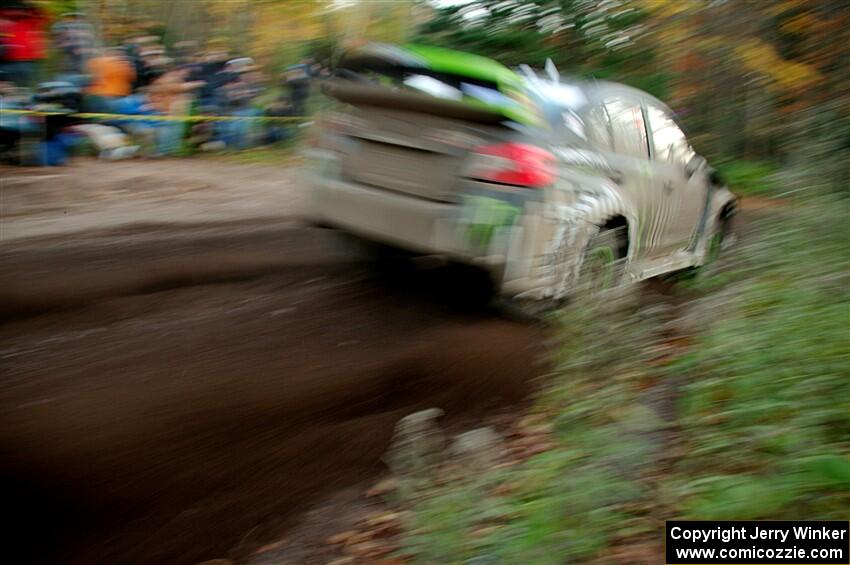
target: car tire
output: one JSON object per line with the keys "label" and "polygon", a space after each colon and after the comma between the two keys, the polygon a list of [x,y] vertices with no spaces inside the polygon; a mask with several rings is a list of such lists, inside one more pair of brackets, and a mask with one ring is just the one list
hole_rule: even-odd
{"label": "car tire", "polygon": [[574,291],[570,294],[575,298],[591,298],[619,287],[623,284],[625,272],[625,261],[624,244],[626,240],[625,225],[610,229],[596,228],[589,238],[583,252]]}
{"label": "car tire", "polygon": [[[594,227],[588,236],[580,261],[578,274],[567,280],[568,274],[564,272],[567,293],[562,297],[545,298],[536,300],[501,299],[500,308],[509,318],[521,320],[545,321],[547,316],[565,305],[566,301],[593,302],[604,294],[611,297],[624,298],[631,295],[630,290],[632,285],[624,285],[626,253],[626,226],[607,229]],[[611,304],[620,304],[622,300],[611,300]],[[569,265],[566,261],[563,266],[565,272]]]}
{"label": "car tire", "polygon": [[703,261],[700,265],[687,268],[672,274],[672,280],[682,282],[692,281],[711,270],[711,268],[717,260],[720,254],[735,238],[731,221],[731,217],[722,218],[718,216],[712,224],[709,232],[706,236],[706,249]]}

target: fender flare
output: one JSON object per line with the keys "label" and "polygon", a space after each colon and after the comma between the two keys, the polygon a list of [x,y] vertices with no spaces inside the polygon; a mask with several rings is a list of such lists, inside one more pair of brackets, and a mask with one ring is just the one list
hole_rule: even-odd
{"label": "fender flare", "polygon": [[710,191],[704,217],[694,251],[698,256],[701,263],[704,259],[707,251],[709,240],[715,226],[722,223],[725,229],[731,228],[731,220],[738,213],[739,198],[725,186],[715,186]]}
{"label": "fender flare", "polygon": [[627,264],[630,263],[637,249],[639,225],[637,215],[616,191],[604,185],[593,192],[580,192],[573,203],[562,208],[559,217],[563,224],[560,236],[553,239],[551,251],[556,258],[557,274],[549,292],[556,298],[561,298],[567,295],[573,283],[577,279],[585,247],[590,238],[614,218],[623,217],[628,228],[628,247],[626,256]]}

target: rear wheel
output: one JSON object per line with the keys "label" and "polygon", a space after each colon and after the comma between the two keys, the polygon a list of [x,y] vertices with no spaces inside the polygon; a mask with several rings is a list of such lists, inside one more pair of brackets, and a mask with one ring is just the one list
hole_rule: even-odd
{"label": "rear wheel", "polygon": [[616,288],[616,296],[625,296],[623,281],[625,270],[626,253],[628,244],[626,226],[619,226],[610,228],[595,227],[588,240],[581,257],[577,275],[568,276],[569,263],[565,261],[562,265],[563,274],[564,294],[555,297],[533,300],[503,300],[501,305],[504,312],[513,318],[539,320],[560,307],[568,300],[592,301],[599,298],[603,293],[613,296]]}
{"label": "rear wheel", "polygon": [[625,247],[626,235],[624,226],[608,229],[602,228],[591,236],[586,246],[582,259],[574,295],[581,297],[592,297],[621,285],[625,270]]}

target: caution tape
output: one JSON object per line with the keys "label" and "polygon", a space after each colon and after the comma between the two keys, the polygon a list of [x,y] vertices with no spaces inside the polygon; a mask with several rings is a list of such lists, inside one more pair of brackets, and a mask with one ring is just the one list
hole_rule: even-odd
{"label": "caution tape", "polygon": [[243,120],[277,122],[298,122],[309,121],[313,117],[305,116],[227,116],[189,115],[177,116],[153,114],[154,115],[140,114],[82,113],[74,113],[54,111],[46,111],[11,109],[0,109],[0,115],[6,114],[34,116],[63,116],[94,120],[123,121],[166,121],[189,122],[224,121],[238,121]]}
{"label": "caution tape", "polygon": [[37,111],[31,110],[9,109],[4,108],[0,110],[0,115],[6,114],[19,115],[32,115],[39,116],[62,115],[74,115],[67,112],[55,112]]}

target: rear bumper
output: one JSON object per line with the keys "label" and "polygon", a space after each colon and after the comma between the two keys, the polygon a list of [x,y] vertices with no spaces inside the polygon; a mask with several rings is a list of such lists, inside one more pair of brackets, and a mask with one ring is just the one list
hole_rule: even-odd
{"label": "rear bumper", "polygon": [[473,255],[467,252],[458,237],[459,229],[460,205],[436,202],[322,176],[308,175],[311,192],[309,214],[312,220],[374,240],[390,244],[423,254],[445,254],[473,260]]}
{"label": "rear bumper", "polygon": [[527,215],[529,206],[513,225],[493,228],[484,245],[477,236],[467,210],[460,204],[437,202],[342,180],[326,171],[308,170],[304,174],[310,192],[308,216],[314,222],[343,230],[368,239],[397,246],[421,254],[443,255],[453,260],[487,269],[493,274],[503,294],[512,296],[538,290],[541,284],[535,241],[540,237],[540,217]]}

